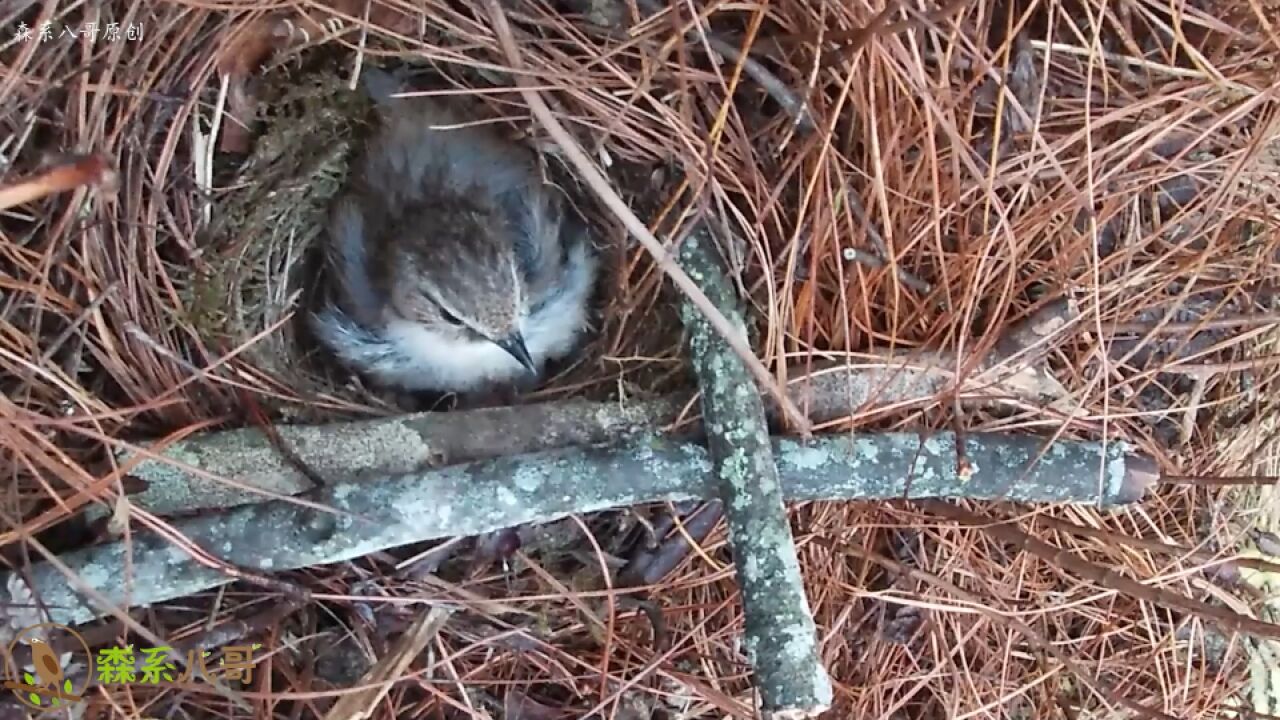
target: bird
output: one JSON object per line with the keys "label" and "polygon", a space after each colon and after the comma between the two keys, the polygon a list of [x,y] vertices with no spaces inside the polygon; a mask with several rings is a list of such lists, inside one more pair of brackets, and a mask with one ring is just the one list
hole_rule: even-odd
{"label": "bird", "polygon": [[583,220],[568,207],[560,191],[544,181],[533,150],[501,136],[489,126],[469,124],[460,109],[436,97],[394,98],[404,84],[386,71],[366,69],[361,83],[377,110],[378,123],[345,188],[330,207],[323,255],[334,293],[309,319],[315,338],[346,365],[384,388],[400,391],[485,392],[537,383],[549,362],[564,358],[579,345],[589,323],[591,297],[598,270],[596,253]]}
{"label": "bird", "polygon": [[33,638],[30,643],[32,655],[32,661],[37,675],[41,682],[41,687],[57,690],[64,674],[58,656],[46,642],[38,638]]}

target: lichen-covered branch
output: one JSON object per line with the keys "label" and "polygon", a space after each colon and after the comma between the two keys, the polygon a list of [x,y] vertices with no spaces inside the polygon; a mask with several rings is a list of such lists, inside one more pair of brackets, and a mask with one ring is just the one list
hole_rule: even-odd
{"label": "lichen-covered branch", "polygon": [[[673,424],[693,396],[682,395],[628,403],[566,401],[445,413],[429,413],[316,426],[279,426],[280,436],[317,475],[332,482],[383,477],[457,463],[569,446],[611,443],[639,434],[654,433]],[[173,444],[156,459],[144,458],[137,453],[122,452],[119,459],[146,488],[129,496],[154,514],[165,515],[265,501],[270,498],[253,488],[275,495],[295,495],[311,490],[311,482],[288,462],[258,428],[207,433]],[[815,424],[857,414],[930,402],[955,384],[954,371],[963,364],[956,354],[936,351],[860,356],[790,369],[786,392]],[[1027,403],[1071,405],[1063,389],[1029,359],[1004,367],[997,366],[1009,351],[1000,350],[979,364],[979,370],[960,383],[966,396],[997,404],[1011,397]],[[1076,317],[1065,303],[1051,304],[1008,330],[1001,348],[1023,348],[1048,329],[1059,327]],[[701,427],[694,421],[681,428],[687,436],[696,436]],[[772,419],[779,417],[775,406],[765,397],[767,415]]]}
{"label": "lichen-covered branch", "polygon": [[[830,678],[820,659],[817,632],[805,591],[774,458],[763,403],[745,366],[692,304],[684,303],[680,311],[688,334],[692,362],[700,388],[705,432],[717,493],[724,509],[744,613],[744,643],[765,714],[781,718],[815,717],[830,708],[833,694]],[[747,336],[735,293],[705,225],[686,238],[680,249],[680,263],[720,311]]]}
{"label": "lichen-covered branch", "polygon": [[[271,572],[342,561],[400,545],[461,535],[474,535],[526,523],[545,523],[573,514],[665,500],[711,499],[717,495],[705,449],[696,444],[646,436],[609,448],[573,447],[464,464],[398,476],[337,483],[312,498],[335,509],[339,514],[316,511],[283,499],[170,522],[176,531],[233,566]],[[975,435],[966,438],[966,453],[976,471],[967,480],[956,476],[954,436],[903,434],[839,435],[802,443],[775,438],[774,455],[787,501],[950,498],[1113,505],[1138,501],[1154,480],[1149,460],[1128,456],[1125,444],[1057,441],[1045,448],[1043,439],[1025,436]],[[143,605],[197,593],[230,582],[228,575],[201,564],[167,540],[150,532],[137,532],[127,542],[104,543],[60,556],[63,562],[104,597],[121,606]],[[28,576],[55,623],[83,623],[108,612],[81,599],[58,570],[47,563],[33,563]],[[0,575],[0,607],[9,605],[10,574]]]}
{"label": "lichen-covered branch", "polygon": [[[572,401],[458,411],[446,413],[434,412],[323,425],[277,426],[281,439],[321,478],[331,483],[391,476],[477,460],[571,446],[613,443],[635,435],[652,433],[674,420],[680,407],[677,397],[631,404]],[[155,514],[168,515],[212,508],[224,508],[269,500],[269,495],[298,495],[312,490],[312,482],[291,464],[259,428],[245,428],[204,434],[173,444],[154,460],[129,451],[119,454],[123,464],[141,460],[128,472],[145,486],[129,498]]]}

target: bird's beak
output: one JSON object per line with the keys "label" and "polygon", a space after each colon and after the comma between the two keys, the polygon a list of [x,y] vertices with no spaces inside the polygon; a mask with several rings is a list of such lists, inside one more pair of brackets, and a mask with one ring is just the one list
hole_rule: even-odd
{"label": "bird's beak", "polygon": [[497,342],[498,345],[507,352],[532,374],[536,375],[538,371],[535,363],[529,353],[522,336],[519,332],[515,332],[504,339]]}

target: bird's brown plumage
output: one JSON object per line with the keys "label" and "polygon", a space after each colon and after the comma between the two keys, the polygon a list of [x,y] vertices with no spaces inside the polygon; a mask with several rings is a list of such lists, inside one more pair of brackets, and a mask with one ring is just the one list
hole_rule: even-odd
{"label": "bird's brown plumage", "polygon": [[[322,342],[351,365],[388,384],[410,389],[465,390],[513,379],[572,349],[586,323],[586,307],[597,266],[584,232],[565,213],[559,194],[542,181],[533,152],[502,138],[490,128],[471,125],[453,108],[429,97],[394,101],[375,91],[382,104],[382,126],[368,146],[347,192],[334,206],[328,249],[338,291],[336,304],[317,315],[312,324]],[[375,81],[385,90],[386,78]]]}

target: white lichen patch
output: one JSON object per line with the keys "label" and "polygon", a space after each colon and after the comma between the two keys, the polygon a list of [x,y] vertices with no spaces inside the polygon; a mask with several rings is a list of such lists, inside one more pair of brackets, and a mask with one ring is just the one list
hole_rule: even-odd
{"label": "white lichen patch", "polygon": [[519,504],[519,500],[516,495],[506,488],[498,488],[496,492],[498,502],[503,505],[509,507],[513,507]]}
{"label": "white lichen patch", "polygon": [[815,637],[812,629],[807,627],[802,623],[792,623],[780,629],[787,637],[783,645],[783,651],[789,659],[800,661],[804,659],[811,653],[815,651]]}
{"label": "white lichen patch", "polygon": [[925,484],[925,488],[919,488],[932,490],[932,486],[939,480],[938,475],[931,464],[927,462],[923,462],[917,464],[914,480],[911,484],[913,491],[917,488],[915,481]]}
{"label": "white lichen patch", "polygon": [[[166,549],[165,563],[170,564],[180,564],[190,560],[190,555],[184,550],[176,544],[169,544]],[[226,542],[223,547],[229,547],[230,543]]]}
{"label": "white lichen patch", "polygon": [[1118,494],[1123,484],[1127,469],[1127,460],[1126,455],[1128,448],[1126,444],[1117,442],[1108,445],[1107,449],[1111,456],[1106,463],[1105,491],[1110,497]]}
{"label": "white lichen patch", "polygon": [[335,501],[342,502],[346,502],[348,497],[357,489],[353,484],[347,483],[335,485],[332,491],[332,497]]}
{"label": "white lichen patch", "polygon": [[522,491],[530,493],[538,491],[547,479],[547,474],[541,467],[529,465],[523,465],[518,467],[513,477],[513,482],[516,487]]}
{"label": "white lichen patch", "polygon": [[931,436],[924,439],[922,446],[923,451],[928,454],[936,457],[940,457],[954,453],[954,444],[946,439],[938,436]]}
{"label": "white lichen patch", "polygon": [[829,448],[825,445],[814,444],[807,446],[791,440],[784,440],[779,443],[779,459],[784,463],[792,467],[803,470],[815,470],[821,468],[831,461]]}
{"label": "white lichen patch", "polygon": [[[165,456],[173,460],[178,463],[195,467],[201,467],[202,463],[203,453],[192,451],[186,443],[179,442],[172,446],[166,451]],[[173,471],[178,469],[172,464],[163,463],[158,461],[152,461]],[[140,470],[145,467],[147,460],[137,468]]]}
{"label": "white lichen patch", "polygon": [[661,442],[660,438],[652,437],[646,442],[636,443],[634,453],[636,458],[639,462],[647,464],[653,460],[655,454],[653,449]]}
{"label": "white lichen patch", "polygon": [[601,427],[607,427],[615,423],[612,408],[602,405],[596,409],[593,415],[593,419],[596,424]]}
{"label": "white lichen patch", "polygon": [[862,458],[870,463],[875,463],[879,461],[880,447],[878,443],[868,438],[863,437],[859,437],[851,443],[851,448],[853,456]]}
{"label": "white lichen patch", "polygon": [[720,465],[719,472],[720,479],[729,486],[728,501],[731,508],[736,509],[745,509],[750,506],[749,493],[756,489],[748,485],[756,479],[750,471],[751,465],[747,452],[740,447],[735,447],[728,456],[724,458]]}
{"label": "white lichen patch", "polygon": [[711,468],[711,463],[707,455],[703,449],[690,445],[681,447],[681,452],[685,458],[677,462],[678,466],[692,466],[702,473],[708,472]]}
{"label": "white lichen patch", "polygon": [[108,587],[111,583],[113,576],[113,571],[101,564],[93,563],[85,566],[79,573],[81,580],[90,587],[97,589]]}
{"label": "white lichen patch", "polygon": [[744,582],[754,582],[760,577],[760,569],[755,555],[748,555],[737,567],[738,574]]}

